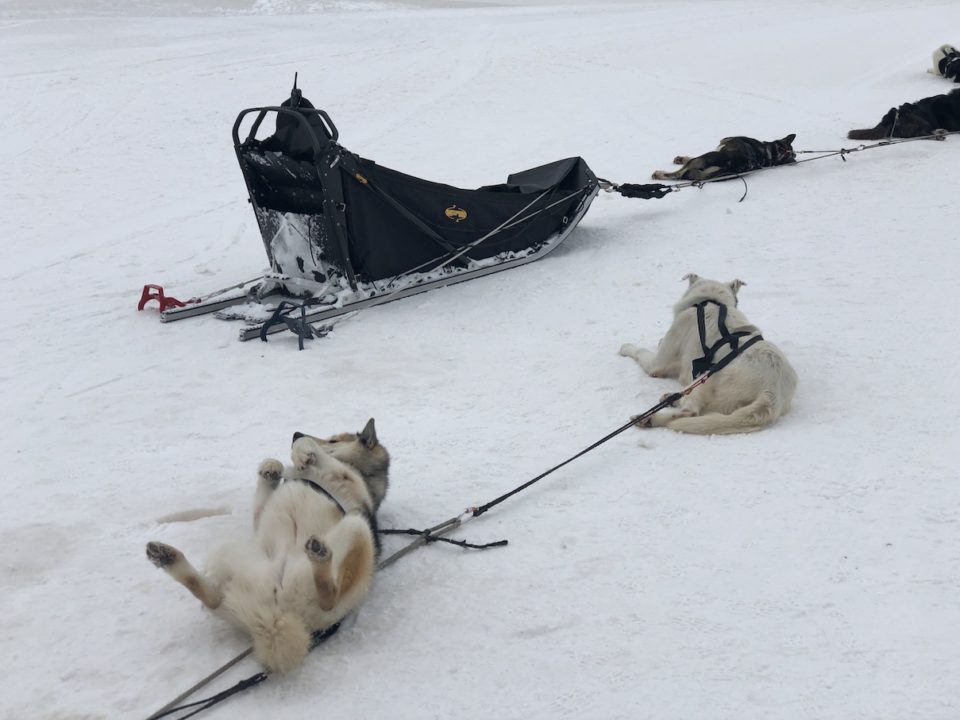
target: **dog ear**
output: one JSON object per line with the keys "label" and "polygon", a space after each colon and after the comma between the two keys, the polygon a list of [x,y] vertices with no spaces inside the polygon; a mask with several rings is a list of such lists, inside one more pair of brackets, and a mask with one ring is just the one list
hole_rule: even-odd
{"label": "dog ear", "polygon": [[701,278],[697,274],[693,273],[688,273],[680,279],[689,281],[689,286],[691,286]]}
{"label": "dog ear", "polygon": [[376,433],[374,418],[370,418],[364,428],[357,437],[367,448],[375,447],[378,443],[378,439]]}
{"label": "dog ear", "polygon": [[729,285],[735,298],[736,298],[739,290],[742,286],[746,285],[746,283],[740,279],[736,279],[729,284]]}
{"label": "dog ear", "polygon": [[796,139],[796,133],[791,133],[785,137],[780,141],[787,146],[792,146],[792,142]]}

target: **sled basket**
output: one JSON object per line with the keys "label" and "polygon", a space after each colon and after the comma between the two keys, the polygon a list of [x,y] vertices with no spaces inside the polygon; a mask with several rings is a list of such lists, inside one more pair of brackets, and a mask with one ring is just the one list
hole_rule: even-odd
{"label": "sled basket", "polygon": [[[361,284],[397,278],[411,272],[428,273],[439,268],[468,269],[475,263],[498,258],[508,260],[537,251],[545,242],[570,230],[597,192],[597,179],[582,158],[569,158],[510,175],[505,183],[469,190],[421,179],[377,164],[350,152],[338,144],[339,132],[327,113],[313,106],[297,92],[283,105],[242,110],[233,127],[233,141],[271,267],[276,273],[309,281],[287,291],[304,295],[304,287],[341,275],[354,291]],[[255,138],[266,117],[276,116],[276,132],[262,141]],[[249,115],[254,118],[244,139],[240,129]]]}

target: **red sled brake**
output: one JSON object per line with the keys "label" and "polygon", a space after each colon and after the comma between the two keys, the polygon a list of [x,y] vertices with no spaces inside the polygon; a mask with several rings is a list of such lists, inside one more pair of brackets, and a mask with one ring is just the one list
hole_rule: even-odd
{"label": "red sled brake", "polygon": [[142,311],[147,303],[151,300],[158,301],[160,311],[163,312],[170,308],[177,308],[186,307],[187,304],[199,302],[199,299],[194,298],[185,302],[179,300],[175,298],[166,296],[162,286],[155,284],[146,284],[143,288],[140,300],[137,307],[137,311]]}

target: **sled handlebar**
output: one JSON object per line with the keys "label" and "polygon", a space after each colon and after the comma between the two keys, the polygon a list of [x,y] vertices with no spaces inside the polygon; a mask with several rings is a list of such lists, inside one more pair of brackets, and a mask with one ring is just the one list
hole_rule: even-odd
{"label": "sled handlebar", "polygon": [[329,142],[337,142],[339,135],[338,130],[330,117],[324,110],[317,108],[299,108],[295,110],[288,107],[270,106],[257,108],[249,108],[240,112],[233,126],[232,133],[235,146],[240,147],[239,129],[242,122],[246,116],[252,113],[258,114],[247,136],[245,142],[254,138],[267,114],[272,112],[294,118],[299,125],[306,129],[315,153],[320,154],[327,143],[321,143],[313,127],[307,120],[306,115],[313,115],[319,118],[326,133],[329,137]]}

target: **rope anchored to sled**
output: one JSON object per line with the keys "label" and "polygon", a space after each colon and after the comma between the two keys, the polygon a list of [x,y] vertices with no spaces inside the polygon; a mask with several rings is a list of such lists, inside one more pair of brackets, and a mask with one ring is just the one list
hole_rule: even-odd
{"label": "rope anchored to sled", "polygon": [[630,183],[618,184],[603,178],[598,178],[598,183],[601,189],[609,193],[614,192],[618,192],[625,197],[639,199],[660,199],[664,197],[668,194],[675,191],[676,186],[661,184],[632,184]]}
{"label": "rope anchored to sled", "polygon": [[[618,192],[624,197],[640,199],[660,199],[671,193],[690,187],[700,188],[709,183],[739,179],[746,184],[743,176],[784,165],[764,166],[736,173],[700,180],[689,180],[670,185],[660,184],[635,184],[627,183],[619,184],[603,178],[598,178],[600,188],[609,193]],[[910,138],[888,138],[872,144],[863,144],[850,148],[842,148],[835,150],[802,150],[794,151],[795,154],[814,154],[814,157],[799,160],[789,165],[794,165],[839,156],[842,161],[846,162],[846,156],[854,153],[877,148],[924,140],[944,141],[947,136],[960,133],[960,131],[937,131],[927,135]],[[740,199],[741,203],[746,196],[746,190]]]}

